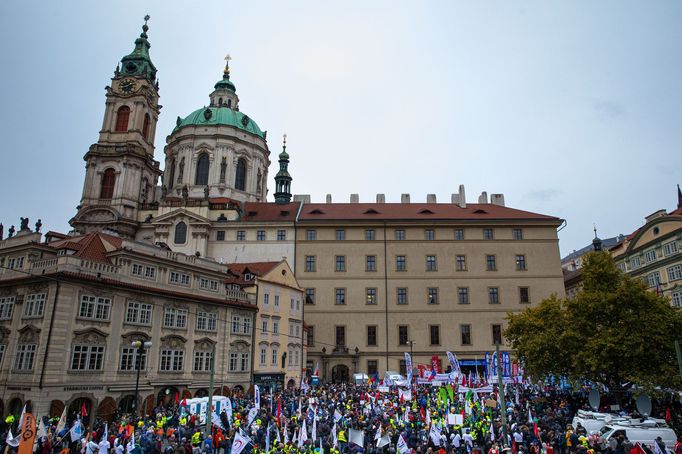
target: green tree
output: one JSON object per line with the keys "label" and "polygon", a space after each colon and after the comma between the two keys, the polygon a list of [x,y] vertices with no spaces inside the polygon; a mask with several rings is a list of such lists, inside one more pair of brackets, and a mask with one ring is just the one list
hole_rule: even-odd
{"label": "green tree", "polygon": [[505,334],[517,356],[523,363],[528,374],[534,377],[545,377],[549,375],[564,375],[573,380],[585,379],[605,384],[610,388],[618,388],[625,383],[648,387],[657,386],[679,388],[682,383],[678,372],[673,340],[682,337],[682,312],[670,305],[668,299],[648,290],[643,281],[623,275],[607,252],[595,252],[587,255],[583,261],[581,289],[574,299],[567,300],[553,296],[540,302],[538,306],[507,316],[508,324]]}

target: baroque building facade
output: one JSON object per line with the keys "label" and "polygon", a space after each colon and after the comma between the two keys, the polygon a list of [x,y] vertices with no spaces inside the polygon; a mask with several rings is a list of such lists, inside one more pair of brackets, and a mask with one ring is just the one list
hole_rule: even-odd
{"label": "baroque building facade", "polygon": [[[161,270],[180,260],[196,277],[206,270],[218,281],[218,304],[201,288],[182,296],[191,306],[213,305],[232,326],[245,326],[233,318],[250,314],[252,336],[242,350],[234,349],[233,340],[245,336],[228,328],[216,335],[183,333],[185,347],[205,337],[221,347],[216,354],[228,357],[224,386],[247,386],[259,374],[284,374],[285,385],[319,364],[324,380],[347,381],[353,372],[379,372],[404,369],[404,352],[413,351],[416,363],[429,363],[433,354],[444,360],[447,350],[458,354],[465,368],[484,366],[484,353],[502,342],[507,312],[519,311],[554,293],[564,296],[557,232],[561,219],[507,207],[502,194],[481,194],[477,203],[468,203],[462,186],[448,203],[437,203],[435,195],[428,195],[425,203],[412,203],[405,193],[399,203],[387,203],[382,194],[372,203],[361,202],[355,193],[349,203],[312,203],[308,195],[293,196],[286,142],[278,156],[274,202],[267,202],[268,169],[271,163],[266,134],[251,117],[242,112],[228,65],[209,95],[209,105],[178,119],[165,141],[163,171],[155,156],[156,125],[160,111],[158,86],[145,24],[132,53],[122,58],[107,89],[103,126],[97,142],[85,153],[86,168],[82,198],[72,222],[74,239],[94,235],[122,245],[114,254],[151,254]],[[182,392],[203,389],[188,367],[181,373],[161,376],[145,385],[144,393],[160,393],[172,385]],[[122,349],[120,319],[96,327],[107,342],[107,353]],[[230,370],[231,355],[248,350],[249,372]],[[138,331],[152,338],[153,346],[162,341],[161,328],[155,323]],[[271,330],[276,317],[287,318],[285,333],[277,341]],[[78,327],[54,346],[68,352]],[[67,306],[74,308],[80,304],[78,287],[75,283]],[[81,375],[61,371],[62,389]],[[286,311],[275,312],[273,299],[279,290]],[[87,285],[96,285],[97,270],[80,272],[88,276]],[[176,282],[158,281],[159,298],[172,298],[159,289]],[[36,238],[32,247],[55,249]],[[150,354],[150,364],[159,364],[158,351]],[[268,271],[263,263],[278,264]],[[59,395],[67,403],[74,396]],[[125,300],[117,302],[123,312]]]}

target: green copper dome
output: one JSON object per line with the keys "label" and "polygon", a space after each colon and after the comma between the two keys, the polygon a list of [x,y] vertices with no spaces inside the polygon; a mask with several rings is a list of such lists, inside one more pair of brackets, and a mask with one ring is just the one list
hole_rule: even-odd
{"label": "green copper dome", "polygon": [[221,89],[225,89],[230,90],[234,92],[236,92],[236,90],[235,86],[229,79],[229,73],[225,76],[213,86],[216,90]]}
{"label": "green copper dome", "polygon": [[195,126],[222,125],[231,126],[265,139],[265,135],[254,121],[246,115],[227,107],[205,107],[196,110],[183,119],[179,117],[176,126],[173,131],[173,133],[186,126]]}
{"label": "green copper dome", "polygon": [[147,26],[148,14],[145,18],[145,23],[142,27],[143,31],[135,42],[135,47],[132,52],[121,59],[121,66],[120,73],[126,76],[135,76],[144,77],[154,84],[156,77],[157,70],[152,62],[149,54],[149,50],[151,46],[148,40],[147,30],[150,28]]}

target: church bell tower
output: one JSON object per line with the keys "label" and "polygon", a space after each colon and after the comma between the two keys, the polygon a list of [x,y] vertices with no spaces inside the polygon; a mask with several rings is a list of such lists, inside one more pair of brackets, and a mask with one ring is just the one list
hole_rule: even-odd
{"label": "church bell tower", "polygon": [[81,234],[104,229],[116,232],[124,237],[134,237],[139,225],[138,212],[143,206],[156,200],[155,188],[160,175],[159,164],[154,158],[154,140],[160,109],[156,68],[150,59],[147,22],[150,16],[145,16],[145,24],[132,52],[122,58],[114,73],[111,85],[106,87],[106,99],[103,123],[98,142],[92,145],[84,157],[86,170],[83,192],[77,214],[70,220],[70,224]]}

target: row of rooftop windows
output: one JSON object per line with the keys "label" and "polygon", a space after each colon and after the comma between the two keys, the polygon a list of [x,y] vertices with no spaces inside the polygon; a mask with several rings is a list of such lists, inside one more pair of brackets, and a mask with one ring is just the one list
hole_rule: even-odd
{"label": "row of rooftop windows", "polygon": [[629,269],[633,270],[654,262],[659,259],[668,257],[678,253],[679,249],[677,240],[673,240],[662,244],[660,253],[656,248],[649,249],[639,254],[631,256],[628,261],[622,261],[618,263],[618,267],[623,271],[627,271],[629,264]]}

